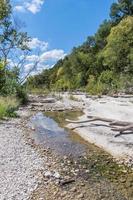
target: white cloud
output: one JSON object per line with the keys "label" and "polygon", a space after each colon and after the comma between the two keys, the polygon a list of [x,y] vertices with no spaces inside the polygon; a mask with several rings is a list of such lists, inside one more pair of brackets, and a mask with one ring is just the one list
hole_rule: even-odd
{"label": "white cloud", "polygon": [[24,67],[23,75],[24,77],[30,72],[29,76],[34,75],[35,75],[42,72],[43,70],[49,68],[50,66],[46,64],[47,65],[41,64],[40,63],[35,66],[35,64],[33,63],[29,63],[30,64],[26,64]]}
{"label": "white cloud", "polygon": [[44,0],[32,0],[31,2],[25,3],[25,5],[26,9],[33,13],[34,14],[35,14],[40,11],[42,4],[43,6]]}
{"label": "white cloud", "polygon": [[24,7],[25,6],[17,5],[19,6],[15,6],[14,10],[18,12],[25,12],[26,11]]}
{"label": "white cloud", "polygon": [[38,56],[39,55],[31,55],[27,56],[26,61],[27,59],[27,64],[25,64],[24,69],[23,76],[26,76],[30,71],[30,75],[34,75],[39,73],[43,71],[45,69],[46,69],[50,68],[54,66],[55,62],[62,58],[66,55],[63,50],[59,49],[54,49],[50,51],[47,51]]}
{"label": "white cloud", "polygon": [[43,4],[44,4],[44,0],[28,0],[28,2],[25,0],[24,0],[23,4],[19,5],[16,5],[14,9],[15,11],[22,12],[26,11],[26,10],[31,12],[31,13],[35,14],[40,11]]}
{"label": "white cloud", "polygon": [[[48,50],[48,46],[49,46],[48,42],[42,41],[41,41],[37,38],[32,38],[30,42],[28,42],[28,46],[29,46],[31,50],[29,53],[30,54],[25,56],[23,55],[22,55],[19,57],[21,61],[22,60],[24,59],[23,67],[20,68],[21,74],[22,77],[26,77],[29,73],[30,71],[30,75],[37,74],[41,72],[45,69],[53,67],[55,64],[59,59],[63,59],[66,55],[64,51],[65,50],[60,49],[56,49]],[[9,65],[13,65],[12,63]]]}
{"label": "white cloud", "polygon": [[34,62],[39,61],[39,56],[35,55],[29,55],[31,56],[27,56],[26,59],[26,60],[30,62]]}
{"label": "white cloud", "polygon": [[37,38],[32,38],[30,42],[28,42],[28,44],[29,48],[34,49],[38,48],[42,51],[43,51],[47,50],[48,46],[48,43],[44,41],[41,41]]}
{"label": "white cloud", "polygon": [[65,54],[63,50],[57,49],[53,49],[53,50],[45,52],[40,56],[40,60],[41,62],[45,61],[52,60],[56,61],[65,57],[66,54]]}
{"label": "white cloud", "polygon": [[27,56],[26,59],[26,60],[30,62],[34,62],[39,61],[39,63],[49,62],[53,61],[51,62],[55,61],[54,62],[60,59],[63,59],[65,56],[66,55],[63,50],[57,49],[53,49],[55,50],[47,51],[45,52],[40,55],[39,56],[34,54],[32,55]]}
{"label": "white cloud", "polygon": [[34,63],[28,63],[30,64],[26,64],[24,67],[24,73],[28,73],[29,71],[33,69],[34,65]]}

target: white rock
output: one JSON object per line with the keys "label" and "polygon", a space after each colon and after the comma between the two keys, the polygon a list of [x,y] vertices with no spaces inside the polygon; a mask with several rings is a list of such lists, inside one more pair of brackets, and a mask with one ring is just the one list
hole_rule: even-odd
{"label": "white rock", "polygon": [[56,171],[53,175],[53,177],[57,178],[58,179],[61,177],[59,173],[57,172]]}
{"label": "white rock", "polygon": [[52,177],[52,173],[49,171],[48,171],[44,173],[44,176],[49,178]]}

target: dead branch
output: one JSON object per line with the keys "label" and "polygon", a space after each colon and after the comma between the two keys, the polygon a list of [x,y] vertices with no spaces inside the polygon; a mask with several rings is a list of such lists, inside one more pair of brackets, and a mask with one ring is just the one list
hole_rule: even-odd
{"label": "dead branch", "polygon": [[[88,116],[86,117],[91,119],[80,121],[74,121],[66,119],[66,121],[72,123],[77,124],[90,122],[97,121],[108,122],[109,124],[108,128],[109,127],[110,127],[112,131],[116,131],[120,132],[120,134],[126,131],[133,131],[133,122],[122,121],[111,119],[99,117],[93,116]],[[73,128],[71,129],[73,130],[77,128],[88,127],[85,125],[81,125]],[[98,125],[101,126],[103,126],[103,124]],[[120,127],[117,127],[118,126]]]}

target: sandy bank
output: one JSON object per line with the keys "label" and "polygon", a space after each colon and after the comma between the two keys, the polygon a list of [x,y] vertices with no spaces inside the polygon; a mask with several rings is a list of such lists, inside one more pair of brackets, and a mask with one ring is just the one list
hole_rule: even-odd
{"label": "sandy bank", "polygon": [[[75,131],[80,134],[83,138],[89,142],[93,143],[98,146],[102,148],[119,160],[123,160],[128,163],[133,164],[133,134],[132,132],[115,137],[119,132],[116,132],[112,131],[106,122],[94,121],[96,122],[88,123],[84,123],[85,127],[80,128],[76,128]],[[84,103],[84,111],[85,115],[81,117],[80,117],[79,121],[81,120],[85,120],[87,119],[87,115],[91,115],[99,117],[112,118],[110,119],[119,120],[133,122],[133,98],[126,98],[122,97],[116,98],[109,97],[95,98],[97,99],[88,98],[87,99],[85,95],[77,95],[76,98],[77,98]],[[74,124],[72,123],[67,125],[69,126],[67,127],[71,128],[79,126],[79,124]]]}

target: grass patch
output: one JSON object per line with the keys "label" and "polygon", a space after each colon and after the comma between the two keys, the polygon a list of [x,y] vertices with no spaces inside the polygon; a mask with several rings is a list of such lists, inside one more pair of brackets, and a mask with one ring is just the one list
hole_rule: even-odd
{"label": "grass patch", "polygon": [[70,94],[69,99],[75,101],[79,101],[78,98],[74,97],[76,96],[71,95]]}
{"label": "grass patch", "polygon": [[33,94],[38,95],[47,95],[51,92],[47,89],[45,88],[28,88],[28,93],[30,94],[32,94],[35,95]]}
{"label": "grass patch", "polygon": [[3,119],[5,117],[16,117],[17,115],[15,112],[16,108],[17,109],[19,105],[19,103],[15,97],[0,97],[0,119]]}

